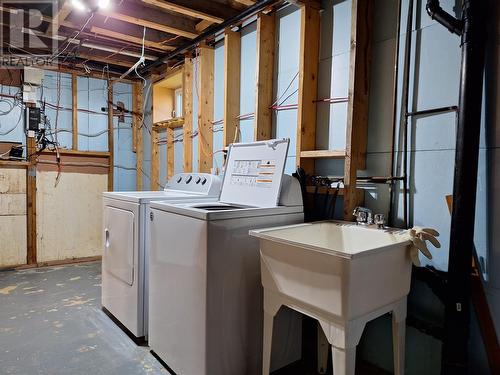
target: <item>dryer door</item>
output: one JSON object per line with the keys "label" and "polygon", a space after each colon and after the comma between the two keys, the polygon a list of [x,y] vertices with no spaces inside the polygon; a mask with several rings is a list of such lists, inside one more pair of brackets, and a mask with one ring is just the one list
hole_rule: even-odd
{"label": "dryer door", "polygon": [[105,206],[104,223],[104,255],[105,259],[104,266],[109,273],[118,279],[132,286],[134,280],[134,233],[135,217],[134,213],[130,211],[109,206]]}

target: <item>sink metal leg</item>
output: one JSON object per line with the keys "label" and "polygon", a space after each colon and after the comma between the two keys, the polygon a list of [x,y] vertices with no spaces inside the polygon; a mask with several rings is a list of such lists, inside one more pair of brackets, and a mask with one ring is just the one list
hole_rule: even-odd
{"label": "sink metal leg", "polygon": [[264,292],[264,304],[263,308],[264,312],[263,320],[263,348],[262,371],[262,375],[269,375],[270,371],[271,357],[272,343],[273,329],[274,317],[278,312],[282,304],[281,300],[273,293],[265,289]]}
{"label": "sink metal leg", "polygon": [[330,345],[319,323],[318,322],[317,331],[317,369],[318,373],[322,374],[326,374],[328,362],[328,356],[330,349]]}
{"label": "sink metal leg", "polygon": [[332,346],[333,375],[355,375],[356,348],[357,347],[343,349]]}
{"label": "sink metal leg", "polygon": [[272,346],[273,326],[274,319],[274,315],[264,309],[264,315],[263,346],[263,362],[262,375],[268,375],[270,371],[271,350]]}
{"label": "sink metal leg", "polygon": [[405,344],[406,322],[406,298],[400,302],[397,307],[393,312],[392,317],[393,344],[394,366],[394,375],[403,375],[405,370]]}

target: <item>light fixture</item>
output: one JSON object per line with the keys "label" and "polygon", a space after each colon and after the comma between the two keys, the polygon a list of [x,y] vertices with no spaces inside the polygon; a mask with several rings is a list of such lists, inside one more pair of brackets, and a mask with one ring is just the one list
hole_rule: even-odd
{"label": "light fixture", "polygon": [[72,0],[71,2],[73,7],[78,10],[80,11],[84,11],[87,10],[87,7],[85,3],[81,0]]}
{"label": "light fixture", "polygon": [[105,9],[109,7],[110,5],[110,0],[98,0],[98,7],[102,9]]}

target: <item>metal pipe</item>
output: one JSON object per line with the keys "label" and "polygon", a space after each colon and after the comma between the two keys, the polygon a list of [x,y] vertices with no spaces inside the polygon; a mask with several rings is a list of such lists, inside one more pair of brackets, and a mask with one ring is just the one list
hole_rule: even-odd
{"label": "metal pipe", "polygon": [[[391,155],[391,160],[390,173],[393,177],[395,173],[394,167],[395,163],[395,150],[396,134],[397,112],[398,81],[399,67],[399,62],[400,40],[402,0],[398,0],[397,11],[397,22],[395,42],[394,65],[393,91],[392,106],[393,110],[392,123],[392,132]],[[395,186],[392,183],[389,188],[390,190],[389,206],[388,219],[390,227],[393,223],[393,203]]]}
{"label": "metal pipe", "polygon": [[453,16],[448,13],[441,8],[439,0],[428,0],[426,6],[426,10],[430,17],[438,22],[442,25],[446,27],[449,31],[457,35],[461,35],[463,28],[463,22],[457,19]]}
{"label": "metal pipe", "polygon": [[404,177],[403,186],[403,210],[404,224],[405,228],[408,228],[409,219],[408,216],[408,153],[408,117],[404,115],[408,112],[409,93],[410,65],[412,42],[413,12],[413,7],[414,1],[410,0],[408,7],[407,25],[406,29],[405,48],[405,52],[403,70],[402,104],[400,117],[402,124],[400,122],[400,133],[403,132],[403,179]]}
{"label": "metal pipe", "polygon": [[[450,238],[447,290],[447,299],[445,305],[445,338],[443,349],[442,374],[464,375],[468,373],[468,344],[470,332],[471,261],[473,254],[473,244],[480,132],[483,80],[485,52],[484,19],[484,2],[480,0],[463,0],[462,32],[461,39],[462,53],[459,102],[453,192],[453,203]],[[436,17],[437,21],[448,27],[446,22]],[[436,3],[436,0],[429,0],[428,3]]]}
{"label": "metal pipe", "polygon": [[419,111],[409,112],[405,115],[408,116],[412,117],[421,116],[427,116],[435,114],[443,113],[448,112],[458,111],[458,106],[447,106],[445,107],[441,107],[424,110]]}
{"label": "metal pipe", "polygon": [[159,57],[156,61],[140,70],[140,73],[143,74],[150,70],[160,66],[166,63],[174,57],[182,53],[187,51],[206,39],[223,30],[227,27],[233,26],[233,25],[246,18],[253,16],[267,7],[271,6],[279,2],[279,0],[262,0],[257,2],[253,5],[245,9],[241,13],[229,18],[221,23],[210,27],[195,38],[187,42],[171,52],[163,56]]}

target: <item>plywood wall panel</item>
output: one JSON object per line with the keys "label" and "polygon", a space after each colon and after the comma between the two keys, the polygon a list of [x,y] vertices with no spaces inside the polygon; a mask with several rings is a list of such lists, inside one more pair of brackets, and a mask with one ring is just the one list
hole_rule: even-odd
{"label": "plywood wall panel", "polygon": [[15,194],[19,193],[26,194],[26,171],[23,167],[18,169],[0,169],[0,194]]}
{"label": "plywood wall panel", "polygon": [[0,267],[19,265],[26,263],[27,236],[26,227],[26,171],[23,167],[22,169],[0,169]]}
{"label": "plywood wall panel", "polygon": [[26,215],[16,216],[0,216],[0,267],[12,266],[25,264],[26,262],[27,239],[26,224]]}
{"label": "plywood wall panel", "polygon": [[37,248],[38,252],[37,260],[41,262],[101,255],[102,243],[102,192],[107,190],[107,176],[96,174],[70,173],[63,173],[56,188],[53,186],[58,172],[46,171],[38,171],[37,176]]}

